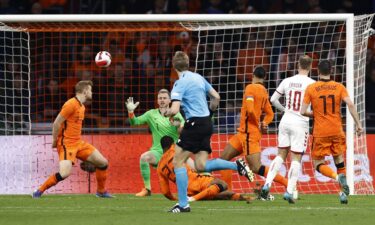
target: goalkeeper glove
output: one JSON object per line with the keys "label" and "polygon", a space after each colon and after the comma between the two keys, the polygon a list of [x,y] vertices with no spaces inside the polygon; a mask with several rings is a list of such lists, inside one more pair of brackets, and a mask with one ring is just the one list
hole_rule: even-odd
{"label": "goalkeeper glove", "polygon": [[129,113],[133,113],[135,109],[136,109],[139,104],[139,102],[134,103],[133,98],[134,97],[129,97],[127,100],[126,104],[125,102],[128,112]]}

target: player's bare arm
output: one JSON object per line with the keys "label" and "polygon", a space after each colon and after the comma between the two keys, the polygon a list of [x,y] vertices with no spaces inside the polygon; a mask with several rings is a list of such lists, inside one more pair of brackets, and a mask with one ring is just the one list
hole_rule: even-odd
{"label": "player's bare arm", "polygon": [[307,111],[309,106],[309,104],[303,103],[301,109],[300,113],[302,113],[300,114],[307,117],[311,117],[312,119],[313,115],[313,112],[311,111]]}
{"label": "player's bare arm", "polygon": [[56,148],[57,147],[57,143],[58,133],[62,124],[66,119],[60,114],[59,113],[55,120],[53,124],[53,128],[52,132],[53,138],[52,148]]}
{"label": "player's bare arm", "polygon": [[214,89],[211,89],[208,94],[209,94],[210,100],[210,105],[209,107],[211,111],[215,111],[217,108],[219,104],[220,100],[220,96],[218,92]]}
{"label": "player's bare arm", "polygon": [[179,101],[173,101],[170,108],[166,110],[165,114],[164,115],[168,117],[170,117],[176,115],[180,110],[181,102]]}
{"label": "player's bare arm", "polygon": [[268,126],[272,121],[274,117],[274,113],[272,109],[271,105],[267,98],[265,106],[263,110],[265,114],[265,116],[262,122],[261,123],[261,128],[263,133],[267,132]]}
{"label": "player's bare arm", "polygon": [[174,201],[177,200],[175,196],[171,193],[169,185],[169,181],[167,177],[160,173],[158,173],[159,179],[160,188],[161,192],[164,196],[170,200]]}
{"label": "player's bare arm", "polygon": [[363,133],[363,129],[360,122],[358,113],[354,104],[351,100],[349,96],[347,98],[346,96],[343,100],[347,105],[350,113],[352,117],[353,118],[356,125],[356,129],[357,135],[361,135]]}

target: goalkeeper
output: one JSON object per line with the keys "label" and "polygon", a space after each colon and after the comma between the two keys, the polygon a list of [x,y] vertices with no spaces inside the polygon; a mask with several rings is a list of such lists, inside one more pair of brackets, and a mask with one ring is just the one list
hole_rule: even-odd
{"label": "goalkeeper", "polygon": [[180,112],[170,119],[164,116],[164,114],[169,107],[171,101],[170,97],[170,93],[167,89],[162,89],[158,92],[157,101],[159,108],[150,110],[138,117],[135,116],[134,111],[139,104],[139,102],[133,103],[133,97],[129,97],[127,100],[126,105],[128,111],[130,123],[132,125],[142,125],[147,124],[151,131],[153,140],[151,148],[140,156],[140,168],[141,174],[144,184],[144,188],[140,192],[135,194],[136,196],[140,197],[151,196],[150,168],[150,164],[151,165],[156,168],[161,157],[163,152],[160,141],[163,136],[169,136],[173,138],[174,142],[176,142],[179,136],[179,133],[182,128],[184,124],[184,120]]}

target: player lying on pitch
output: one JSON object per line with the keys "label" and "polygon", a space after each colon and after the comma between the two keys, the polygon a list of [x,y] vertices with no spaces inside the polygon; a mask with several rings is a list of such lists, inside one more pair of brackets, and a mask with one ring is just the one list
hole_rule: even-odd
{"label": "player lying on pitch", "polygon": [[[201,175],[194,171],[187,165],[188,183],[188,201],[209,200],[252,200],[252,197],[246,197],[241,194],[235,193],[227,190],[227,184],[223,181],[210,175]],[[161,145],[163,149],[164,153],[159,162],[157,169],[158,176],[162,194],[167,198],[171,200],[177,200],[175,196],[171,193],[169,185],[169,181],[176,183],[176,177],[174,172],[173,159],[175,153],[174,146],[174,142],[172,138],[168,136],[164,136],[161,140]]]}

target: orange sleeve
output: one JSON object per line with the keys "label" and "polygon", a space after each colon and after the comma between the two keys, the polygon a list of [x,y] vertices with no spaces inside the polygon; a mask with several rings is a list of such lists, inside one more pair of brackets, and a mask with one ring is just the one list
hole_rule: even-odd
{"label": "orange sleeve", "polygon": [[60,115],[64,117],[66,119],[72,114],[74,113],[74,105],[72,103],[68,102],[66,102],[63,106],[61,112],[60,110]]}
{"label": "orange sleeve", "polygon": [[170,190],[169,183],[169,181],[167,177],[160,171],[158,171],[159,182],[160,186],[161,192],[165,197],[171,200],[176,200],[176,199],[173,195]]}
{"label": "orange sleeve", "polygon": [[245,101],[245,105],[246,113],[252,117],[255,117],[254,106],[255,97],[254,99],[254,93],[252,93],[252,91],[251,87],[247,87],[245,90],[244,97]]}
{"label": "orange sleeve", "polygon": [[304,99],[303,98],[303,103],[307,104],[308,106],[311,102],[311,89],[310,87],[312,86],[308,86],[305,92]]}
{"label": "orange sleeve", "polygon": [[267,125],[272,122],[272,121],[274,117],[274,113],[272,109],[272,107],[269,101],[268,96],[266,96],[266,101],[263,111],[265,112],[265,116],[263,120],[263,122]]}

